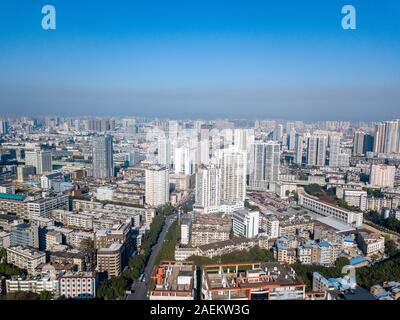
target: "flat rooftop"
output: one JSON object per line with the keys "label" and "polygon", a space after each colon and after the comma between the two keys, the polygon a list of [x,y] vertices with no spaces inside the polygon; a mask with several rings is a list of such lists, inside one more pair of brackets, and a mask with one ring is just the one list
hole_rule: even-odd
{"label": "flat rooftop", "polygon": [[334,218],[327,216],[329,217],[324,217],[322,216],[315,219],[315,220],[334,229],[338,232],[346,232],[355,230],[355,228],[351,227],[345,223],[338,220]]}
{"label": "flat rooftop", "polygon": [[203,273],[206,278],[208,289],[217,291],[219,290],[240,289],[281,286],[302,286],[304,285],[299,279],[292,268],[290,266],[276,262],[267,262],[263,263],[251,263],[231,264],[209,265],[203,266]]}
{"label": "flat rooftop", "polygon": [[0,193],[0,200],[4,199],[5,200],[21,201],[21,202],[25,200],[27,196],[21,195],[12,194]]}
{"label": "flat rooftop", "polygon": [[193,262],[185,261],[162,261],[159,265],[155,267],[151,275],[152,280],[150,284],[149,295],[155,295],[169,292],[175,295],[181,294],[185,296],[189,296],[193,295],[193,292],[195,280],[194,278],[195,266]]}

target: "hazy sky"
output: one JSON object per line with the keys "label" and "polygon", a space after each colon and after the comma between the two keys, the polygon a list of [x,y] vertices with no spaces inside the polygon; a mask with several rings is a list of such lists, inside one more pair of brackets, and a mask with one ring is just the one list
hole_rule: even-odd
{"label": "hazy sky", "polygon": [[[2,0],[0,4],[0,114],[11,115],[126,115],[176,117],[216,117],[279,118],[311,120],[325,119],[376,120],[400,117],[400,2],[396,0],[347,0],[281,0],[277,1],[231,0],[125,0]],[[53,4],[57,10],[57,31],[44,31],[41,27],[41,7],[46,4]],[[341,7],[346,4],[353,4],[357,10],[357,30],[342,30],[341,25]]]}

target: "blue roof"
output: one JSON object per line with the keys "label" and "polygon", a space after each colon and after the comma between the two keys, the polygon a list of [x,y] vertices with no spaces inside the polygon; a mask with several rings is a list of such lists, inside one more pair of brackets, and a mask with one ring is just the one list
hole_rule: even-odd
{"label": "blue roof", "polygon": [[370,262],[366,259],[360,256],[356,257],[355,257],[351,259],[350,260],[350,264],[352,265],[356,265],[362,263],[368,262],[368,263]]}
{"label": "blue roof", "polygon": [[12,200],[19,201],[24,201],[26,198],[26,196],[22,195],[8,194],[4,193],[0,193],[0,199]]}
{"label": "blue roof", "polygon": [[328,247],[332,245],[328,242],[326,241],[325,241],[321,242],[319,244],[320,247]]}
{"label": "blue roof", "polygon": [[344,238],[344,241],[347,242],[354,242],[354,239],[350,236],[348,236]]}
{"label": "blue roof", "polygon": [[391,294],[390,293],[386,291],[382,291],[375,295],[377,298],[382,298],[387,296]]}

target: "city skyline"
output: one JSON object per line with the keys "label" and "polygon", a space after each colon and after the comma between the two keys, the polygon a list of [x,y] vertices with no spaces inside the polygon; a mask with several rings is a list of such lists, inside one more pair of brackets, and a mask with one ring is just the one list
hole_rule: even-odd
{"label": "city skyline", "polygon": [[381,120],[399,117],[398,102],[400,97],[399,56],[399,8],[394,1],[352,1],[357,13],[357,30],[343,30],[341,26],[343,1],[323,2],[310,0],[297,4],[285,1],[278,4],[265,1],[237,1],[228,5],[224,2],[206,1],[186,3],[181,1],[154,2],[120,1],[113,2],[113,11],[108,3],[52,1],[57,13],[57,30],[45,31],[40,26],[42,4],[23,1],[24,10],[20,10],[20,1],[6,1],[0,14],[0,44],[0,101],[4,115],[40,115],[52,113],[69,116],[89,114],[99,116],[123,115],[154,116],[177,118],[261,118],[315,120]]}
{"label": "city skyline", "polygon": [[[345,301],[400,300],[400,2],[396,0],[299,0],[84,0],[3,0],[0,6],[0,304],[7,307],[8,301],[42,300],[105,306],[112,317],[125,305],[135,317],[244,315],[276,307],[280,318],[295,299],[297,304],[309,305],[308,301]],[[39,315],[59,316],[46,307]],[[102,308],[84,307],[90,316]],[[118,307],[107,307],[111,301],[118,301]],[[272,301],[287,302],[287,309]],[[352,308],[359,315],[364,308]]]}

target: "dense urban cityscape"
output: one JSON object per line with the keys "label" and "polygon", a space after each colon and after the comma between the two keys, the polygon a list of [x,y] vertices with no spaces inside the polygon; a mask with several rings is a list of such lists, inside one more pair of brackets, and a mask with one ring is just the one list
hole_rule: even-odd
{"label": "dense urban cityscape", "polygon": [[218,120],[182,120],[136,117],[85,117],[41,116],[13,117],[2,115],[0,123],[0,300],[98,299],[105,300],[398,300],[400,292],[400,119],[368,122],[222,119]]}

